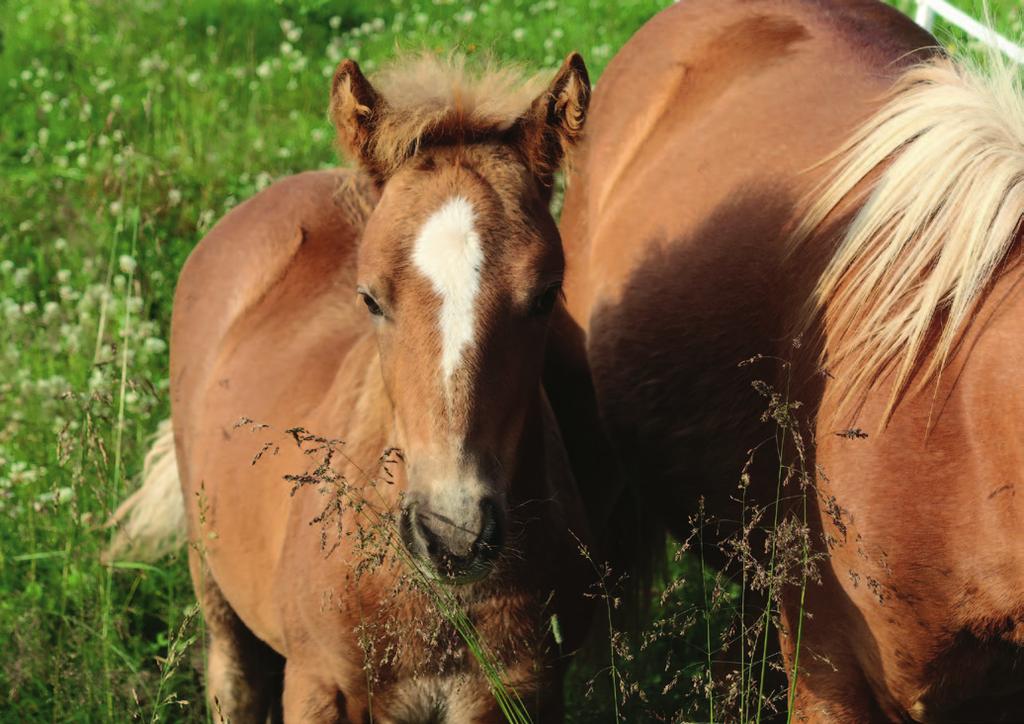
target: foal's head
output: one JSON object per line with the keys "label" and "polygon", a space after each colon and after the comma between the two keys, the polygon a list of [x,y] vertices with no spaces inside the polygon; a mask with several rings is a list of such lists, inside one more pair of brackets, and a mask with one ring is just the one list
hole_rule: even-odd
{"label": "foal's head", "polygon": [[371,85],[353,61],[342,61],[334,77],[330,110],[342,147],[375,181],[383,193],[366,226],[359,253],[358,291],[375,326],[384,381],[393,409],[398,445],[403,449],[409,486],[402,513],[402,539],[410,551],[449,578],[469,581],[485,575],[503,545],[510,483],[524,467],[528,421],[535,420],[549,314],[559,301],[564,262],[560,237],[549,210],[551,179],[581,131],[591,89],[581,56],[571,54],[546,89],[506,69],[471,73],[459,59],[446,61],[423,57],[384,73]]}

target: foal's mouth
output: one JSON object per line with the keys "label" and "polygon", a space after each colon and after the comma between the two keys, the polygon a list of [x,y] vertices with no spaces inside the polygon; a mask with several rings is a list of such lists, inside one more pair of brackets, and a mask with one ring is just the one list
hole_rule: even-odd
{"label": "foal's mouth", "polygon": [[504,538],[503,524],[492,502],[486,501],[481,504],[484,523],[472,544],[459,553],[453,552],[451,543],[435,530],[428,521],[433,519],[436,525],[437,516],[424,511],[418,506],[412,505],[403,510],[401,521],[401,536],[403,544],[413,557],[418,568],[432,580],[448,585],[461,586],[476,583],[485,579],[492,573],[503,546]]}

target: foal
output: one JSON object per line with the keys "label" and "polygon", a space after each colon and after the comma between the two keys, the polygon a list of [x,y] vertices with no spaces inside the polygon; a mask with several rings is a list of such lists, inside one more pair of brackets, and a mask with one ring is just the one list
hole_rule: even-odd
{"label": "foal", "polygon": [[283,180],[235,209],[202,240],[182,270],[175,299],[171,351],[172,419],[177,465],[150,476],[122,513],[125,533],[144,543],[156,530],[140,524],[180,478],[188,518],[191,569],[209,631],[208,693],[212,707],[234,721],[262,721],[275,707],[283,671],[283,713],[286,721],[494,721],[503,715],[490,689],[495,685],[451,626],[436,618],[436,606],[456,607],[475,628],[511,697],[545,721],[560,718],[563,665],[588,626],[587,567],[578,548],[587,535],[580,501],[541,381],[549,319],[559,303],[564,259],[559,235],[548,208],[553,175],[581,132],[589,97],[588,76],[580,55],[571,54],[546,89],[506,68],[473,73],[460,61],[423,57],[396,65],[370,83],[352,60],[341,63],[332,81],[331,114],[341,147],[362,172],[311,172]]}

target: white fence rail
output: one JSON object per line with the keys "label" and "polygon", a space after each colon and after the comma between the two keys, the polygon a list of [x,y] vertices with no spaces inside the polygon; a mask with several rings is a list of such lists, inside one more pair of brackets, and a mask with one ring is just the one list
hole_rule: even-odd
{"label": "white fence rail", "polygon": [[1024,49],[997,33],[991,28],[979,22],[945,0],[917,0],[915,21],[925,29],[931,31],[937,16],[958,27],[971,36],[991,47],[996,48],[1018,63],[1024,64]]}

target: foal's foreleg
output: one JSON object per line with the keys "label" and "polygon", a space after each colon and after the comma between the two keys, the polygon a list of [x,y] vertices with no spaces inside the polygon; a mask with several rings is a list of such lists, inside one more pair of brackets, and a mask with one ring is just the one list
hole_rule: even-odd
{"label": "foal's foreleg", "polygon": [[312,724],[343,724],[370,718],[367,716],[357,716],[349,717],[345,698],[336,687],[318,677],[313,670],[305,670],[297,663],[290,660],[285,670],[283,705],[286,722],[300,722]]}
{"label": "foal's foreleg", "polygon": [[248,629],[225,599],[219,587],[195,553],[190,552],[190,561],[195,589],[198,593],[206,624],[208,639],[206,687],[208,701],[213,721],[235,724],[261,724],[281,721],[281,699],[284,659],[258,638]]}

